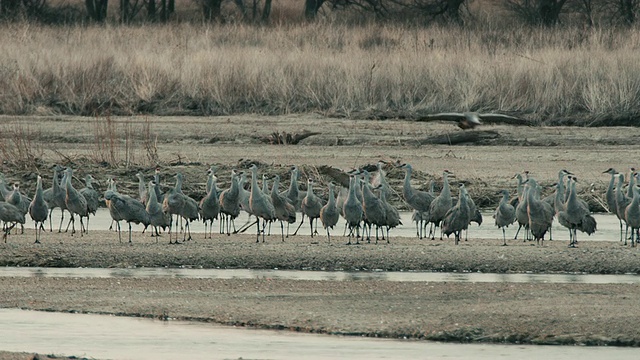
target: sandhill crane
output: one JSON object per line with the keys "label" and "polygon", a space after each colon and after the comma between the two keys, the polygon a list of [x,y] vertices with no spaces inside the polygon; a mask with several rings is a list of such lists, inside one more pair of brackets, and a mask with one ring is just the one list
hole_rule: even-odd
{"label": "sandhill crane", "polygon": [[[414,189],[411,185],[410,180],[412,172],[412,167],[408,164],[404,164],[399,167],[405,168],[405,174],[403,186],[403,195],[405,200],[414,210],[428,214],[430,206],[434,198],[432,194]],[[424,214],[420,220],[420,225],[419,238],[423,239],[423,224],[425,217]],[[429,216],[426,217],[428,220]]]}
{"label": "sandhill crane", "polygon": [[553,208],[547,203],[540,200],[537,182],[533,178],[529,178],[524,182],[526,183],[525,188],[527,212],[529,220],[529,229],[534,239],[538,243],[542,246],[544,245],[544,236],[549,229],[551,228],[553,219]]}
{"label": "sandhill crane", "polygon": [[[632,200],[627,207],[625,211],[625,218],[629,227],[631,228],[631,247],[635,246],[639,240],[640,224],[640,196],[638,190],[638,186],[634,185],[632,189],[633,196]],[[638,176],[637,172],[634,177]],[[633,239],[635,234],[635,240]]]}
{"label": "sandhill crane", "polygon": [[[444,169],[443,176],[443,187],[441,193],[437,196],[433,200],[430,205],[429,212],[429,222],[437,228],[440,227],[441,231],[440,240],[442,240],[442,234],[441,223],[444,217],[447,212],[453,205],[453,203],[448,180],[448,176],[453,175],[450,171]],[[431,233],[431,239],[434,240],[435,238],[435,229]]]}
{"label": "sandhill crane", "polygon": [[171,226],[172,220],[172,216],[162,210],[162,204],[158,202],[156,195],[155,189],[157,185],[154,181],[149,181],[149,198],[145,208],[149,216],[149,222],[154,228],[155,236],[153,232],[152,235],[156,237],[156,243],[158,242],[159,232],[157,227],[161,227],[163,230]]}
{"label": "sandhill crane", "polygon": [[348,238],[349,238],[348,244],[351,244],[351,239],[354,235],[354,228],[357,232],[356,237],[356,244],[359,244],[359,232],[360,224],[363,218],[363,211],[362,202],[357,199],[356,192],[356,175],[352,174],[350,177],[349,193],[342,209],[342,215],[345,219],[349,230]]}
{"label": "sandhill crane", "polygon": [[389,234],[389,230],[398,226],[402,224],[398,210],[386,201],[386,195],[387,191],[384,191],[382,187],[379,187],[380,193],[379,197],[382,204],[385,209],[385,217],[386,237],[387,243],[390,243]]}
{"label": "sandhill crane", "polygon": [[[223,215],[222,216],[226,223],[227,235],[230,235],[231,224],[235,221],[233,220],[238,217],[240,212],[239,200],[240,200],[238,179],[238,175],[234,169],[232,171],[230,188],[222,191],[219,197],[220,207],[220,211]],[[222,231],[224,231],[224,222],[221,220]],[[235,223],[233,226],[235,232]]]}
{"label": "sandhill crane", "polygon": [[44,189],[43,196],[47,203],[49,210],[49,215],[48,215],[50,227],[50,232],[52,232],[52,213],[55,208],[61,208],[61,218],[58,232],[61,232],[61,229],[64,218],[64,213],[66,209],[66,203],[65,201],[66,193],[65,189],[60,185],[65,183],[65,173],[63,173],[62,179],[59,179],[60,173],[65,169],[59,165],[55,165],[53,172],[52,187],[45,190]]}
{"label": "sandhill crane", "polygon": [[565,192],[564,181],[564,177],[568,175],[574,175],[567,170],[563,169],[558,172],[558,181],[556,184],[556,190],[551,194],[541,200],[551,205],[554,209],[554,211],[558,211],[556,209],[557,204],[556,203],[560,200],[565,203],[566,199]]}
{"label": "sandhill crane", "polygon": [[333,229],[337,223],[339,219],[340,213],[337,207],[334,191],[335,184],[330,181],[329,186],[328,202],[321,208],[319,216],[322,223],[327,232],[328,241],[330,244],[330,233],[329,229]]}
{"label": "sandhill crane", "polygon": [[[619,220],[626,222],[625,211],[626,213],[626,208],[631,201],[622,191],[624,183],[624,174],[619,173],[614,176],[618,176],[618,184],[615,189],[616,209],[616,214]],[[625,243],[623,244],[627,245],[627,241],[628,225],[626,225],[624,239]]]}
{"label": "sandhill crane", "polygon": [[263,218],[262,242],[265,242],[265,230],[267,222],[270,222],[276,220],[275,208],[268,197],[258,188],[257,181],[257,166],[253,163],[250,168],[252,176],[251,190],[249,200],[249,206],[251,211],[256,217],[257,235],[256,242],[259,242],[260,230],[260,218]]}
{"label": "sandhill crane", "polygon": [[[4,201],[0,201],[0,221],[4,222],[5,224],[3,239],[6,244],[7,238],[9,233],[13,228],[17,224],[25,225],[25,215],[15,206]],[[7,225],[11,223],[11,226]]]}
{"label": "sandhill crane", "polygon": [[155,182],[154,190],[156,193],[157,202],[162,203],[164,199],[164,195],[161,190],[160,185],[160,169],[156,167],[154,174],[154,184]]}
{"label": "sandhill crane", "polygon": [[[468,202],[470,214],[470,218],[469,223],[474,222],[478,224],[478,226],[481,226],[483,219],[482,215],[480,211],[476,205],[472,197],[468,194],[467,193],[468,198],[467,200]],[[468,227],[465,232],[465,241],[469,240],[468,239]]]}
{"label": "sandhill crane", "polygon": [[[179,172],[175,175],[176,181],[175,186],[165,196],[163,203],[163,212],[174,215],[185,220],[185,230],[183,234],[183,241],[189,240],[193,239],[190,233],[190,222],[198,219],[199,217],[197,201],[185,195],[182,191],[183,175]],[[178,235],[176,231],[176,239],[175,244],[179,243],[177,239]],[[171,233],[171,227],[170,230],[170,244],[172,244]],[[175,226],[177,229],[177,220]]]}
{"label": "sandhill crane", "polygon": [[[304,217],[305,215],[309,218],[311,234],[311,237],[318,233],[317,230],[317,220],[320,215],[320,211],[324,204],[322,200],[314,194],[313,189],[313,179],[309,178],[307,182],[307,190],[306,195],[303,199],[301,203],[302,221],[298,228],[294,233],[295,235],[304,221]],[[313,225],[315,220],[316,224],[315,232]]]}
{"label": "sandhill crane", "polygon": [[[518,200],[515,206],[516,212],[516,219],[518,223],[518,228],[514,237],[514,240],[517,239],[519,233],[522,228],[526,229],[525,230],[525,242],[528,238],[529,228],[529,217],[527,211],[527,192],[531,188],[524,186],[525,182],[520,174],[516,174],[513,178],[517,179],[518,183],[517,187],[518,191]],[[513,205],[513,202],[510,203]]]}
{"label": "sandhill crane", "polygon": [[560,224],[568,228],[570,233],[570,242],[569,247],[575,247],[577,244],[577,237],[576,230],[579,230],[590,235],[596,231],[596,224],[595,220],[589,213],[588,205],[577,197],[576,190],[577,177],[573,176],[569,178],[569,189],[567,202],[565,204],[565,210],[557,213]]}
{"label": "sandhill crane", "polygon": [[85,176],[85,187],[79,190],[80,194],[82,194],[86,200],[87,204],[87,209],[88,211],[86,229],[88,233],[89,221],[89,214],[95,215],[97,211],[99,204],[99,196],[98,192],[94,189],[93,184],[95,180],[92,175],[89,174]]}
{"label": "sandhill crane", "polygon": [[442,223],[442,231],[448,238],[453,232],[455,239],[455,245],[458,245],[460,238],[460,234],[462,231],[467,229],[471,218],[469,209],[467,192],[463,183],[460,183],[459,188],[459,192],[457,204],[450,209],[445,216]]}
{"label": "sandhill crane", "polygon": [[296,211],[295,206],[291,203],[289,198],[279,193],[279,187],[280,177],[277,175],[275,175],[270,196],[271,196],[271,201],[275,209],[276,214],[276,218],[280,221],[281,229],[282,241],[284,241],[284,230],[283,221],[285,221],[289,224],[296,222]]}
{"label": "sandhill crane", "polygon": [[297,212],[301,207],[301,202],[306,193],[300,192],[298,184],[299,170],[297,166],[292,166],[291,171],[291,175],[290,184],[288,189],[285,193],[289,199],[291,203],[295,206]]}
{"label": "sandhill crane", "polygon": [[510,194],[507,190],[503,190],[498,194],[502,194],[502,198],[499,204],[494,213],[495,224],[499,229],[501,228],[503,232],[503,246],[506,246],[506,237],[505,228],[515,222],[515,209],[509,202],[510,198]]}
{"label": "sandhill crane", "polygon": [[82,218],[84,217],[88,217],[88,212],[87,201],[83,195],[77,190],[73,187],[71,183],[72,175],[73,170],[69,166],[66,170],[66,181],[65,186],[66,194],[65,201],[67,208],[71,214],[72,232],[72,236],[75,232],[75,221],[74,214],[77,214],[80,218],[81,227],[80,231],[81,235],[85,232],[84,224]]}
{"label": "sandhill crane", "polygon": [[112,191],[109,191],[104,199],[109,201],[109,210],[117,224],[119,239],[121,243],[121,229],[119,221],[123,220],[127,222],[129,226],[129,243],[132,243],[132,230],[131,223],[142,224],[147,228],[150,223],[150,219],[145,206],[138,200],[126,195],[122,195]]}
{"label": "sandhill crane", "polygon": [[618,216],[617,211],[617,206],[615,188],[616,176],[617,172],[614,168],[610,168],[603,172],[603,174],[607,173],[611,175],[610,181],[606,193],[606,201],[608,208],[608,212],[615,214],[619,221],[620,231],[620,241],[624,240],[623,239],[623,227],[622,218]]}
{"label": "sandhill crane", "polygon": [[377,171],[376,175],[372,178],[371,182],[372,188],[379,188],[381,192],[385,192],[387,196],[391,188],[386,179],[386,174],[383,168],[386,162],[381,161],[377,161]]}
{"label": "sandhill crane", "polygon": [[48,208],[43,196],[42,177],[38,175],[37,179],[36,190],[34,197],[29,206],[28,211],[31,217],[35,223],[35,228],[36,236],[35,243],[40,243],[41,232],[41,228],[46,220],[48,216]]}
{"label": "sandhill crane", "polygon": [[[20,192],[19,183],[15,182],[13,186],[13,190],[9,192],[6,196],[5,194],[6,202],[15,206],[22,212],[23,216],[27,214],[30,202],[33,200]],[[24,227],[21,223],[21,233],[24,233]]]}
{"label": "sandhill crane", "polygon": [[365,182],[363,188],[363,212],[364,216],[367,220],[369,228],[367,235],[367,241],[370,241],[371,226],[375,224],[376,230],[376,244],[379,239],[379,229],[386,224],[386,210],[380,199],[374,195],[371,189],[371,185],[367,182]]}
{"label": "sandhill crane", "polygon": [[142,204],[146,204],[148,199],[148,194],[147,187],[145,182],[144,175],[140,172],[139,172],[135,174],[139,181],[138,185],[138,189],[139,199]]}
{"label": "sandhill crane", "polygon": [[210,223],[209,230],[209,238],[212,239],[212,228],[214,219],[218,218],[220,210],[220,205],[219,198],[217,190],[216,181],[216,177],[211,169],[208,170],[208,180],[207,185],[208,191],[205,197],[200,200],[199,207],[200,215],[204,223],[205,227],[205,240],[207,236],[206,230],[207,228],[207,221],[211,222]]}

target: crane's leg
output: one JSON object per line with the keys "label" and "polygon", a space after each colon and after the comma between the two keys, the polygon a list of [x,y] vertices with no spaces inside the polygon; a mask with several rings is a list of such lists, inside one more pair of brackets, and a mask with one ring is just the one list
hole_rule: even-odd
{"label": "crane's leg", "polygon": [[36,222],[35,220],[35,242],[33,243],[40,243],[38,236],[39,229],[38,224],[37,220]]}
{"label": "crane's leg", "polygon": [[624,245],[626,246],[627,245],[628,233],[629,226],[627,224],[625,228]]}
{"label": "crane's leg", "polygon": [[256,243],[259,243],[260,233],[260,225],[259,221],[256,221],[257,232]]}
{"label": "crane's leg", "polygon": [[50,232],[52,232],[52,218],[53,208],[49,210],[49,216],[48,214],[50,228]]}
{"label": "crane's leg", "polygon": [[119,242],[120,244],[121,242],[121,230],[119,222],[120,221],[116,221],[116,227],[118,232]]}
{"label": "crane's leg", "polygon": [[262,238],[262,241],[264,244],[265,240],[265,236],[267,224],[269,224],[269,227],[270,229],[271,221],[263,220]]}
{"label": "crane's leg", "polygon": [[507,246],[506,241],[506,232],[504,227],[502,227],[503,235],[503,246]]}
{"label": "crane's leg", "polygon": [[517,231],[514,237],[514,240],[518,240],[517,239],[520,229],[523,227],[521,226],[523,225],[519,224]]}
{"label": "crane's leg", "polygon": [[130,222],[128,223],[129,227],[129,244],[132,244],[132,227]]}
{"label": "crane's leg", "polygon": [[623,226],[622,221],[619,217],[620,234],[620,240],[622,243],[623,239]]}
{"label": "crane's leg", "polygon": [[300,229],[304,222],[305,215],[306,214],[302,213],[302,218],[300,223],[298,227],[294,233],[293,232],[292,236],[295,236],[297,233],[299,229]]}
{"label": "crane's leg", "polygon": [[282,242],[286,241],[284,239],[284,226],[282,220],[280,220],[281,228]]}

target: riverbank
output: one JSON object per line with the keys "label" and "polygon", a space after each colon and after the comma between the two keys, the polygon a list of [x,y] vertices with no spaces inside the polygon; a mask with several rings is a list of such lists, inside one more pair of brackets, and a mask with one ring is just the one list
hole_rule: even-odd
{"label": "riverbank", "polygon": [[81,267],[114,268],[141,267],[169,267],[270,269],[366,271],[372,270],[395,271],[440,271],[508,273],[515,272],[549,273],[640,274],[640,252],[636,249],[613,242],[583,240],[578,248],[567,248],[566,241],[546,241],[543,247],[519,240],[508,240],[508,246],[501,246],[502,240],[481,240],[472,238],[458,246],[453,245],[453,238],[445,241],[398,237],[392,238],[391,243],[345,245],[346,239],[336,235],[330,245],[325,236],[293,236],[282,242],[279,235],[268,236],[266,243],[255,243],[255,235],[239,234],[229,236],[217,234],[205,241],[203,233],[194,234],[194,239],[178,245],[169,245],[167,236],[161,237],[159,241],[139,232],[133,232],[132,245],[128,244],[125,232],[124,242],[118,243],[116,232],[91,230],[88,235],[71,237],[68,233],[47,233],[43,235],[43,244],[32,244],[33,230],[28,229],[26,235],[11,235],[7,244],[0,244],[0,266]]}
{"label": "riverbank", "polygon": [[625,284],[527,284],[505,283],[411,283],[376,281],[305,281],[274,279],[151,279],[120,278],[98,279],[32,277],[28,278],[0,278],[0,307],[63,312],[106,314],[174,320],[183,320],[249,327],[342,335],[463,342],[481,342],[526,344],[640,346],[640,331],[629,315],[629,309],[633,309],[640,294],[640,286]]}

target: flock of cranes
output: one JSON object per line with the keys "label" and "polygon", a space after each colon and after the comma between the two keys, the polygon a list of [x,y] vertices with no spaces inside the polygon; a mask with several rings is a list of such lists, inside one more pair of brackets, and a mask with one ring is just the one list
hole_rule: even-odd
{"label": "flock of cranes", "polygon": [[[102,195],[122,242],[120,222],[125,221],[129,226],[129,242],[131,242],[132,224],[143,224],[146,231],[150,226],[151,236],[159,237],[161,229],[168,232],[170,244],[179,243],[179,232],[184,242],[191,239],[190,223],[201,219],[205,225],[205,238],[212,238],[214,220],[219,219],[219,233],[230,235],[256,225],[256,242],[265,241],[265,235],[273,222],[280,222],[282,242],[285,238],[284,223],[287,223],[286,237],[290,236],[289,225],[297,223],[299,213],[301,219],[294,236],[308,217],[311,237],[318,235],[319,219],[331,243],[331,232],[342,217],[345,221],[345,234],[349,244],[371,239],[375,229],[375,243],[381,239],[389,242],[389,230],[402,225],[398,210],[386,200],[392,190],[387,181],[384,166],[389,164],[380,161],[375,172],[354,170],[349,173],[349,188],[338,188],[332,181],[328,185],[328,198],[326,202],[314,193],[314,179],[308,178],[306,191],[301,191],[298,184],[299,170],[294,166],[291,170],[291,180],[288,189],[279,191],[280,177],[276,175],[269,190],[267,177],[262,174],[262,188],[258,184],[258,167],[252,164],[247,173],[232,170],[229,189],[219,189],[213,167],[208,169],[206,194],[199,202],[182,192],[183,176],[180,172],[175,175],[175,185],[165,192],[161,191],[159,169],[148,183],[143,174],[138,173],[139,187],[138,196],[132,197],[118,192],[115,179],[108,179],[107,188]],[[514,223],[519,224],[515,239],[522,228],[526,232],[525,238],[543,246],[546,233],[551,240],[551,225],[555,219],[569,231],[570,247],[578,245],[577,231],[592,235],[596,230],[597,225],[586,202],[578,197],[576,190],[577,177],[566,170],[560,170],[554,193],[541,198],[541,188],[533,177],[527,172],[513,176],[517,181],[517,196],[512,198],[509,191],[503,190],[496,194],[501,200],[493,215],[496,226],[503,231],[503,245],[507,245],[505,228]],[[53,230],[51,221],[53,209],[60,208],[62,213],[57,232],[62,232],[65,212],[69,212],[70,218],[66,229],[72,228],[71,234],[76,233],[76,215],[80,221],[80,236],[88,232],[90,216],[95,215],[100,201],[100,194],[92,185],[95,180],[90,174],[85,177],[85,186],[78,190],[72,185],[73,169],[56,166],[53,171],[55,180],[50,188],[43,189],[42,177],[38,176],[35,194],[32,199],[21,193],[17,182],[11,190],[4,177],[0,175],[0,220],[4,225],[3,240],[19,223],[24,230],[27,212],[35,223],[36,243],[40,242],[45,222],[49,219],[49,231]],[[482,216],[462,182],[456,198],[452,193],[448,178],[456,176],[448,170],[443,171],[443,185],[439,194],[435,194],[433,182],[429,191],[422,191],[411,185],[412,167],[408,164],[392,164],[405,172],[402,190],[404,201],[414,210],[413,217],[418,237],[435,239],[436,229],[440,229],[440,239],[453,234],[457,245],[463,232],[467,233],[471,222],[482,223]],[[640,227],[640,196],[637,188],[638,174],[633,168],[625,191],[624,174],[608,169],[611,178],[606,194],[607,205],[620,221],[620,240],[627,244],[628,234],[623,234],[623,222],[631,231],[631,246],[638,242]],[[234,221],[243,210],[256,220],[236,230]],[[249,190],[245,189],[248,172],[251,177]]]}

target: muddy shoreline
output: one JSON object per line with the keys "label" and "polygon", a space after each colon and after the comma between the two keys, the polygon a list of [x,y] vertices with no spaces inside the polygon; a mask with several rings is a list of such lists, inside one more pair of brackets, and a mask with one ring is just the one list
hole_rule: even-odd
{"label": "muddy shoreline", "polygon": [[195,239],[178,245],[168,245],[166,235],[158,242],[149,236],[134,232],[132,246],[126,242],[119,243],[115,232],[96,230],[80,238],[54,232],[45,234],[46,244],[32,244],[31,238],[33,230],[29,229],[25,235],[11,235],[7,244],[0,244],[0,266],[125,268],[130,267],[166,267],[276,269],[338,271],[416,271],[509,273],[513,272],[552,273],[625,274],[640,274],[640,250],[613,242],[583,240],[578,248],[567,248],[565,241],[547,241],[543,247],[519,240],[510,240],[507,246],[500,246],[502,241],[471,239],[458,246],[453,245],[453,240],[435,240],[395,237],[390,245],[383,242],[377,244],[364,242],[359,245],[345,245],[347,239],[337,236],[330,245],[324,236],[294,236],[282,243],[277,235],[268,236],[266,243],[255,243],[255,235],[242,234],[230,235],[214,235],[212,239],[203,240],[203,234],[194,234]]}

